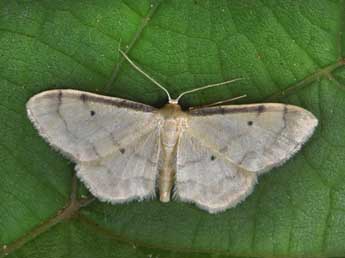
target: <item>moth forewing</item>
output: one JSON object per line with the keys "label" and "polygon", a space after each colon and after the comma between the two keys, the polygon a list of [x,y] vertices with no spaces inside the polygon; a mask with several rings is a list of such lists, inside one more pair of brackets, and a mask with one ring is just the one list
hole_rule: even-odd
{"label": "moth forewing", "polygon": [[93,194],[101,199],[114,203],[127,201],[133,199],[142,199],[154,195],[155,191],[155,183],[158,173],[159,143],[159,130],[158,126],[160,118],[153,107],[127,100],[108,97],[91,93],[73,90],[51,90],[36,95],[28,101],[27,108],[29,116],[43,138],[56,148],[69,157],[76,163],[77,175],[88,187]]}
{"label": "moth forewing", "polygon": [[188,126],[183,132],[177,152],[176,195],[182,200],[196,203],[200,207],[214,213],[233,207],[246,198],[252,191],[259,174],[283,163],[299,150],[303,144],[312,134],[317,124],[317,119],[308,111],[295,106],[272,103],[259,104],[223,106],[195,109],[189,112]]}

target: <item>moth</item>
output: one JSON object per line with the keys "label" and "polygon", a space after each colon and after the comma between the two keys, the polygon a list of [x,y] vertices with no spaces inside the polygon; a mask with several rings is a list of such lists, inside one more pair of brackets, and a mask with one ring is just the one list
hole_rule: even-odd
{"label": "moth", "polygon": [[123,53],[124,57],[138,70],[166,92],[169,102],[161,109],[128,100],[69,89],[49,90],[33,96],[26,104],[28,116],[44,139],[76,164],[77,175],[85,184],[93,195],[104,201],[115,203],[121,203],[136,199],[141,200],[154,197],[158,188],[160,201],[169,202],[173,192],[176,199],[193,203],[210,213],[217,213],[235,206],[246,198],[253,190],[259,175],[268,171],[272,168],[280,165],[297,152],[313,133],[318,121],[312,113],[297,106],[275,103],[269,103],[238,105],[224,105],[196,108],[184,112],[179,105],[180,97],[195,91],[224,84],[229,82],[210,85],[182,93],[178,98],[173,99],[165,88],[146,74]]}

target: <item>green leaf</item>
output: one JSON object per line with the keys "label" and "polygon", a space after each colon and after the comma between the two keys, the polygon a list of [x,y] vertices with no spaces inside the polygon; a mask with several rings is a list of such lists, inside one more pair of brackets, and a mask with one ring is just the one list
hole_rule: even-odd
{"label": "green leaf", "polygon": [[[345,1],[310,0],[306,1],[284,0],[240,1],[197,0],[153,1],[88,1],[84,0],[36,1],[20,1],[0,0],[0,247],[0,257],[83,257],[337,257],[345,255],[345,118],[342,109],[345,105],[344,35],[345,25]],[[319,118],[320,123],[313,137],[296,156],[279,168],[261,176],[253,194],[237,207],[213,216],[192,205],[175,201],[165,205],[156,200],[116,205],[105,204],[93,199],[76,180],[73,165],[52,149],[40,138],[26,116],[25,103],[33,95],[44,90],[58,88],[73,88],[130,99],[160,107],[167,99],[163,92],[131,67],[119,57],[118,46],[125,50],[128,45],[128,55],[153,77],[167,87],[174,97],[183,91],[207,84],[242,77],[247,79],[231,85],[203,91],[184,97],[182,101],[184,106],[202,105],[244,94],[248,96],[235,103],[278,102],[294,104],[310,110]]]}

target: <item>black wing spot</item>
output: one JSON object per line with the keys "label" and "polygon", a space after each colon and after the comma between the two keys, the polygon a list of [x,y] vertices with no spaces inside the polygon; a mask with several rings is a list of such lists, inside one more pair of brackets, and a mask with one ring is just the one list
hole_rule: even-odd
{"label": "black wing spot", "polygon": [[252,126],[253,125],[253,121],[249,121],[247,122],[248,126]]}
{"label": "black wing spot", "polygon": [[120,154],[124,154],[125,153],[125,149],[124,148],[120,148],[119,151],[122,153]]}
{"label": "black wing spot", "polygon": [[91,116],[94,116],[96,114],[94,110],[91,110],[90,113]]}
{"label": "black wing spot", "polygon": [[210,160],[213,161],[217,158],[213,155],[211,155]]}

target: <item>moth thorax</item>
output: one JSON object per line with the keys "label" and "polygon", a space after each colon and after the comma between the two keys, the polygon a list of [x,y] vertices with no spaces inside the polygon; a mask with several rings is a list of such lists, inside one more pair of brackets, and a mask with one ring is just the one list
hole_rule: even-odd
{"label": "moth thorax", "polygon": [[166,119],[163,129],[162,142],[162,143],[165,148],[171,149],[176,145],[179,135],[179,130],[178,126],[179,122],[177,119],[171,118]]}
{"label": "moth thorax", "polygon": [[181,106],[178,104],[172,103],[168,103],[160,110],[161,114],[167,119],[168,118],[174,117],[178,117],[182,112]]}

